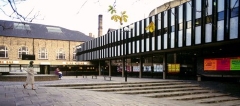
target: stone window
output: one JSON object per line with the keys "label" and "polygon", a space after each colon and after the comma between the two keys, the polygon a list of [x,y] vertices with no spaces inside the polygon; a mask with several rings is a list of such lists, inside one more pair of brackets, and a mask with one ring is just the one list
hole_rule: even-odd
{"label": "stone window", "polygon": [[48,53],[46,48],[44,47],[42,47],[39,51],[39,59],[48,59]]}
{"label": "stone window", "polygon": [[18,50],[18,58],[22,58],[22,55],[25,54],[29,54],[28,48],[24,46],[22,47]]}
{"label": "stone window", "polygon": [[6,46],[0,46],[0,58],[7,58],[8,56],[8,50]]}
{"label": "stone window", "polygon": [[65,59],[65,53],[63,49],[64,48],[60,48],[57,52],[57,57],[55,58],[60,59]]}

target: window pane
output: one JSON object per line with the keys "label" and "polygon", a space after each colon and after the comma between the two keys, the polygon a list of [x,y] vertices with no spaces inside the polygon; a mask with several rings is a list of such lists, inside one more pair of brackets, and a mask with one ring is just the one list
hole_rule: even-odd
{"label": "window pane", "polygon": [[149,51],[149,38],[146,38],[146,51]]}
{"label": "window pane", "polygon": [[182,23],[183,21],[183,5],[180,5],[179,8],[179,16],[178,14],[179,23]]}
{"label": "window pane", "polygon": [[195,44],[200,44],[201,42],[201,27],[199,26],[194,28],[196,29],[195,32]]}
{"label": "window pane", "polygon": [[231,10],[231,19],[233,17],[237,17],[239,12],[239,8],[238,7]]}
{"label": "window pane", "polygon": [[180,31],[178,33],[178,47],[182,47],[182,39],[183,41],[182,37],[182,33],[184,32]]}
{"label": "window pane", "polygon": [[206,16],[211,15],[212,15],[212,0],[206,0]]}
{"label": "window pane", "polygon": [[167,49],[168,43],[167,38],[168,40],[168,38],[167,34],[164,34],[164,49]]}
{"label": "window pane", "polygon": [[133,40],[132,45],[132,52],[135,53],[135,42]]}
{"label": "window pane", "polygon": [[175,25],[175,10],[174,9],[176,8],[172,8],[171,11],[171,26],[174,25]]}
{"label": "window pane", "polygon": [[224,11],[220,12],[218,14],[218,21],[223,20],[224,20]]}
{"label": "window pane", "polygon": [[152,51],[156,50],[155,49],[155,37],[152,37]]}
{"label": "window pane", "polygon": [[158,16],[158,30],[161,29],[161,13],[160,13],[156,16]]}
{"label": "window pane", "polygon": [[141,52],[144,52],[145,45],[144,44],[144,39],[142,39],[141,42],[142,43],[141,48]]}
{"label": "window pane", "polygon": [[186,38],[186,46],[190,46],[191,44],[191,29],[187,29]]}
{"label": "window pane", "polygon": [[190,0],[187,4],[187,9],[186,13],[187,13],[186,21],[187,21],[191,20],[192,12],[192,6],[191,8],[192,4]]}
{"label": "window pane", "polygon": [[234,8],[239,6],[239,0],[231,0],[231,8]]}
{"label": "window pane", "polygon": [[207,43],[212,41],[212,24],[206,24],[205,28],[206,27],[205,31],[206,29],[205,34],[205,42]]}
{"label": "window pane", "polygon": [[140,44],[138,39],[137,41],[137,47],[136,45],[137,49],[137,53],[139,53]]}
{"label": "window pane", "polygon": [[196,19],[201,18],[201,7],[202,5],[201,6],[202,2],[201,4],[202,0],[196,0]]}
{"label": "window pane", "polygon": [[168,11],[164,11],[163,15],[164,13],[164,28],[167,27],[168,17],[167,13],[168,15]]}
{"label": "window pane", "polygon": [[175,46],[175,39],[174,32],[172,32],[171,35],[171,48],[174,48]]}
{"label": "window pane", "polygon": [[233,39],[238,38],[238,17],[234,17],[236,18],[231,18],[230,21],[230,39]]}
{"label": "window pane", "polygon": [[157,38],[157,42],[158,48],[157,46],[158,50],[161,50],[161,36],[157,36],[158,40]]}

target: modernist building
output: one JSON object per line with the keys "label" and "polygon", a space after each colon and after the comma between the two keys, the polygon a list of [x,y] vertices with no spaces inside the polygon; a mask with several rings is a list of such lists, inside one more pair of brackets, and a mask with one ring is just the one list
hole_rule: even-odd
{"label": "modernist building", "polygon": [[[106,74],[111,75],[124,75],[121,67],[125,67],[128,72],[128,76],[147,77],[158,77],[162,78],[174,76],[192,77],[196,78],[196,75],[208,76],[235,77],[240,77],[240,52],[237,48],[240,46],[239,25],[239,0],[177,0],[170,3],[165,4],[157,9],[153,9],[154,13],[150,13],[150,17],[141,20],[133,23],[134,27],[131,31],[124,31],[123,28],[115,30],[95,39],[93,39],[82,44],[77,54],[80,61],[91,61],[97,63],[96,66],[99,66],[99,72],[105,69]],[[154,22],[155,26],[155,31],[152,33],[144,29],[149,25],[150,22]],[[166,9],[162,9],[161,7],[167,7]]]}
{"label": "modernist building", "polygon": [[32,57],[21,57],[25,54],[33,56],[34,62],[34,68],[38,73],[43,74],[49,74],[53,72],[57,66],[65,75],[71,73],[70,71],[83,70],[88,70],[93,69],[90,63],[82,61],[80,62],[76,62],[76,47],[86,41],[93,39],[93,38],[86,35],[80,32],[66,29],[61,27],[56,26],[44,25],[30,23],[26,23],[16,22],[10,21],[0,20],[0,73],[6,73],[18,71],[19,72],[23,71],[29,63]]}

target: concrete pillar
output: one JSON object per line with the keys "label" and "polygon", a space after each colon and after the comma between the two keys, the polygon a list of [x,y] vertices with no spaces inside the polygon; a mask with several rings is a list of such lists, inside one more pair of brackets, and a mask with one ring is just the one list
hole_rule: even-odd
{"label": "concrete pillar", "polygon": [[122,58],[122,77],[124,77],[125,64],[125,58]]}
{"label": "concrete pillar", "polygon": [[109,60],[109,76],[111,76],[111,68],[112,64],[111,60]]}
{"label": "concrete pillar", "polygon": [[101,76],[101,65],[99,60],[99,66],[98,64],[99,72],[99,76]]}
{"label": "concrete pillar", "polygon": [[166,79],[167,67],[168,69],[167,64],[167,56],[168,55],[164,54],[163,59],[163,79]]}
{"label": "concrete pillar", "polygon": [[142,56],[140,56],[140,63],[139,61],[140,65],[139,68],[140,66],[139,77],[140,78],[142,78],[143,67],[142,69],[143,65],[143,63]]}
{"label": "concrete pillar", "polygon": [[102,21],[103,16],[101,15],[99,15],[98,18],[98,37],[102,36],[102,28],[103,30],[102,25],[102,23],[103,19]]}

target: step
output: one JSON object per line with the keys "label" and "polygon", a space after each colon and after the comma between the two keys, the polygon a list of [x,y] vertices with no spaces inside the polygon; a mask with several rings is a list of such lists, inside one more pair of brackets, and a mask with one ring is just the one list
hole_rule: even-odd
{"label": "step", "polygon": [[161,89],[176,88],[176,89],[179,88],[194,87],[199,87],[199,85],[187,84],[182,84],[180,85],[171,85],[165,86],[167,85],[163,86],[151,86],[143,87],[145,86],[139,87],[134,87],[128,88],[130,87],[125,88],[121,87],[117,88],[107,88],[109,89],[102,88],[92,89],[95,91],[107,92],[120,91],[132,91],[141,90],[152,89],[150,90],[157,89]]}
{"label": "step", "polygon": [[215,92],[216,92],[218,91],[207,90],[197,90],[193,91],[180,91],[174,92],[160,93],[146,94],[140,94],[146,97],[158,98],[171,97],[179,96],[188,95],[204,94]]}
{"label": "step", "polygon": [[188,87],[186,88],[171,89],[165,89],[151,90],[145,90],[131,91],[124,91],[123,92],[121,91],[116,93],[123,94],[142,94],[157,93],[170,92],[183,91],[187,91],[192,90],[190,91],[198,90],[202,90],[205,88],[197,87]]}
{"label": "step", "polygon": [[170,99],[182,101],[192,101],[202,99],[206,99],[218,97],[229,96],[229,94],[215,93],[209,93],[207,94],[190,95],[186,95],[179,97],[172,97],[168,99]]}

